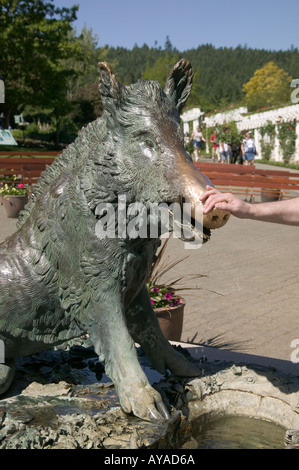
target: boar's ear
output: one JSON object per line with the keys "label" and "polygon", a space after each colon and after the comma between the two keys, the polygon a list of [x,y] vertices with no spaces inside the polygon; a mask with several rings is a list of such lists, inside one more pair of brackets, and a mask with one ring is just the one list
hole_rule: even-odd
{"label": "boar's ear", "polygon": [[165,84],[164,90],[167,95],[171,98],[175,106],[180,113],[190,94],[192,86],[193,75],[193,71],[190,62],[185,59],[181,59],[171,70]]}
{"label": "boar's ear", "polygon": [[104,106],[109,103],[110,100],[120,100],[122,96],[123,86],[116,78],[110,66],[107,62],[98,62],[99,77],[100,81],[99,87],[103,102]]}

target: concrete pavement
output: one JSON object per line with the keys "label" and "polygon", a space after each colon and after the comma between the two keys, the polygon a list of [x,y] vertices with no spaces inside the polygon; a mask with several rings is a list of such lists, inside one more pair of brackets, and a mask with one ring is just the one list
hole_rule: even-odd
{"label": "concrete pavement", "polygon": [[[186,250],[182,241],[175,239],[170,240],[166,251],[172,260],[187,255],[189,256],[163,278],[170,279],[186,273],[199,274],[207,276],[187,282],[189,286],[197,287],[196,291],[182,291],[187,301],[185,313],[182,341],[214,346],[223,350],[228,350],[257,357],[275,358],[291,365],[293,373],[299,373],[299,228],[246,220],[241,220],[231,217],[227,225],[221,229],[214,231],[210,241],[197,250]],[[0,242],[16,230],[16,220],[7,218],[4,213],[3,206],[0,206]],[[295,359],[298,363],[291,363],[291,358]]]}
{"label": "concrete pavement", "polygon": [[[226,226],[212,233],[211,240],[199,249],[190,251],[190,256],[175,268],[174,277],[185,273],[202,274],[208,276],[191,282],[199,290],[186,292],[187,299],[182,340],[186,342],[194,342],[259,356],[265,356],[290,361],[292,352],[296,349],[290,345],[296,339],[299,347],[299,228],[253,221],[246,221],[232,217]],[[166,251],[171,255],[180,256],[188,253],[180,240],[170,240]],[[299,362],[299,348],[296,358]]]}

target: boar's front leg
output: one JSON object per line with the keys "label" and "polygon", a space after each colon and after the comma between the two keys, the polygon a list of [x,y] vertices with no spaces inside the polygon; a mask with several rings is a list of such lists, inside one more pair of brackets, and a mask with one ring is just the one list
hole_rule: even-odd
{"label": "boar's front leg", "polygon": [[198,365],[189,361],[181,354],[175,350],[164,336],[161,330],[157,319],[154,313],[146,286],[145,285],[139,294],[126,311],[126,317],[129,331],[135,341],[141,345],[144,351],[151,362],[152,366],[161,373],[165,373],[168,368],[174,375],[186,377],[201,375],[202,371]]}
{"label": "boar's front leg", "polygon": [[101,310],[100,318],[91,315],[88,331],[100,360],[104,362],[106,374],[112,379],[119,397],[120,403],[124,411],[135,415],[145,420],[152,421],[156,420],[161,421],[169,418],[169,414],[162,400],[160,395],[155,389],[151,387],[139,363],[134,342],[128,331],[121,302],[116,298],[97,307],[97,311]]}

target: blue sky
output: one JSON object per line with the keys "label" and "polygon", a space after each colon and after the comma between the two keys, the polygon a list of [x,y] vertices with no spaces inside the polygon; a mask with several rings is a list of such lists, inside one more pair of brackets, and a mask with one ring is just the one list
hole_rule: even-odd
{"label": "blue sky", "polygon": [[98,46],[108,45],[115,47],[120,46],[131,50],[135,44],[141,47],[144,43],[151,47],[160,46],[164,48],[166,37],[169,36],[172,45],[181,51],[197,47],[202,44],[210,43],[217,47],[236,47],[240,45],[252,48],[274,50],[286,50],[293,46],[299,48],[299,0],[199,0],[54,0],[54,5],[68,7],[79,4],[78,20],[74,23],[79,33],[84,25],[93,30],[93,34],[98,36]]}

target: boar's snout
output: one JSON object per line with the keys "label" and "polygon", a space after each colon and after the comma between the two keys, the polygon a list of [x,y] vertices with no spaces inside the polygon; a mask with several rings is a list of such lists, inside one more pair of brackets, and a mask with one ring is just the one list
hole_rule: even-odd
{"label": "boar's snout", "polygon": [[214,208],[210,213],[206,214],[203,215],[203,226],[208,229],[214,229],[223,227],[227,222],[230,216],[230,212]]}
{"label": "boar's snout", "polygon": [[[206,185],[214,186],[206,175],[202,173],[196,168],[191,160],[185,157],[180,159],[180,170],[184,181],[183,186],[183,196],[185,201],[191,203],[191,215],[195,220],[198,207],[202,216],[203,209],[203,205],[198,198],[206,191]],[[202,222],[204,227],[209,230],[223,227],[227,222],[230,216],[230,212],[214,208],[212,211],[207,214],[203,214]]]}
{"label": "boar's snout", "polygon": [[[211,212],[202,215],[202,223],[205,229],[211,230],[223,227],[226,224],[230,217],[230,211],[222,210],[214,208]],[[199,217],[196,216],[197,213],[196,206],[200,205],[200,213],[202,214],[203,208],[203,204],[197,200],[193,206],[192,201],[191,215],[195,220]],[[188,202],[188,198],[184,199]],[[213,186],[211,182],[209,184]]]}

